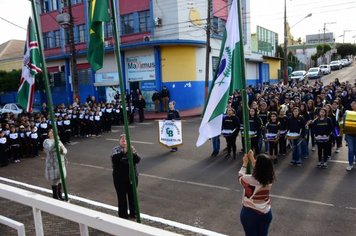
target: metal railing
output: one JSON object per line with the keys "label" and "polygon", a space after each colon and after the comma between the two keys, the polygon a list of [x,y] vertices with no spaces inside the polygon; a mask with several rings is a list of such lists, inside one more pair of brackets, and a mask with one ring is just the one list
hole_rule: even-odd
{"label": "metal railing", "polygon": [[[82,236],[89,236],[88,226],[89,227],[114,235],[154,236],[178,236],[179,234],[174,233],[149,226],[126,220],[117,217],[65,202],[64,202],[25,190],[0,183],[0,197],[28,206],[32,207],[35,226],[36,236],[44,236],[42,217],[41,213],[42,211],[77,223],[79,224],[80,234]],[[19,226],[21,223],[13,221],[11,219],[5,218],[6,222],[12,222]],[[0,223],[4,223],[1,220]]]}

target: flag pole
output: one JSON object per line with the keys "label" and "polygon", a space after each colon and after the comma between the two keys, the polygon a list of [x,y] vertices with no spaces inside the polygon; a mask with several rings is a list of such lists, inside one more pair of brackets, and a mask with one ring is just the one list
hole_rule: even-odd
{"label": "flag pole", "polygon": [[[241,67],[241,85],[242,83],[241,91],[242,101],[243,113],[242,111],[243,117],[244,141],[244,150],[246,155],[249,151],[251,147],[249,131],[249,116],[248,101],[246,88],[245,67],[243,36],[241,12],[241,0],[237,0],[238,21],[239,33],[239,37],[241,41],[241,43],[239,43],[240,51],[240,60],[234,60],[236,61],[240,61],[241,65],[237,65]],[[250,174],[251,172],[250,161],[247,167],[247,173]]]}
{"label": "flag pole", "polygon": [[46,64],[44,56],[44,51],[42,45],[43,45],[42,40],[42,33],[39,29],[38,21],[37,16],[37,10],[35,0],[31,0],[32,11],[37,38],[38,42],[38,44],[42,66],[43,76],[43,80],[46,92],[48,106],[49,108],[50,119],[53,131],[55,148],[57,157],[57,163],[59,167],[61,180],[63,188],[63,191],[65,195],[65,200],[68,201],[68,197],[66,185],[66,179],[65,181],[61,158],[59,146],[58,132],[56,123],[54,117],[53,106],[53,102],[50,88],[49,84],[48,75]]}
{"label": "flag pole", "polygon": [[124,84],[122,76],[121,63],[120,44],[118,30],[117,26],[116,13],[118,12],[119,6],[116,6],[116,0],[111,0],[111,9],[113,26],[114,40],[114,46],[116,58],[119,80],[119,87],[121,95],[121,99],[124,106],[123,113],[125,133],[126,134],[127,146],[129,158],[130,175],[130,179],[132,183],[132,189],[134,200],[136,215],[136,222],[141,223],[139,207],[137,191],[136,184],[136,180],[134,166],[132,151],[129,131],[128,124],[128,119],[126,107],[131,104],[126,104],[126,100],[124,88]]}

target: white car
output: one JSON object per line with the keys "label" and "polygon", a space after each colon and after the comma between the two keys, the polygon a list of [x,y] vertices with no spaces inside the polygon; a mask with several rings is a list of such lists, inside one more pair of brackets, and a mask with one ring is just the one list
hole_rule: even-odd
{"label": "white car", "polygon": [[322,76],[322,72],[320,68],[318,67],[313,67],[309,69],[306,75],[308,78],[309,79],[317,79],[321,77]]}
{"label": "white car", "polygon": [[330,74],[331,73],[331,69],[330,65],[325,65],[327,64],[323,65],[320,65],[319,67],[324,75],[326,74]]}
{"label": "white car", "polygon": [[8,113],[13,113],[15,116],[16,118],[19,114],[23,113],[23,108],[20,106],[14,103],[7,103],[9,104],[5,104],[1,110],[0,108],[0,112],[1,114]]}
{"label": "white car", "polygon": [[341,61],[339,60],[335,60],[337,61],[332,61],[330,62],[330,66],[332,70],[336,70],[337,68],[337,70],[342,69],[342,66],[343,68]]}
{"label": "white car", "polygon": [[290,80],[296,80],[296,82],[304,80],[307,72],[304,70],[300,70],[298,71],[293,71],[290,75]]}

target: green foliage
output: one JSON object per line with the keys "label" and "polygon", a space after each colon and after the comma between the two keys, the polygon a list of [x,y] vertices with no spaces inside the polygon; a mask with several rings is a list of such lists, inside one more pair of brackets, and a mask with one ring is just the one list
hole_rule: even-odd
{"label": "green foliage", "polygon": [[337,54],[341,56],[341,58],[344,58],[349,55],[356,55],[356,45],[354,44],[339,44],[336,46],[337,52]]}
{"label": "green foliage", "polygon": [[[21,78],[22,70],[13,70],[10,72],[4,71],[0,71],[0,93],[4,92],[8,92],[17,91],[19,87]],[[40,74],[36,76],[35,83],[35,90],[43,90],[42,78],[42,74]]]}
{"label": "green foliage", "polygon": [[21,75],[21,70],[12,70],[11,72],[1,71],[0,72],[0,92],[4,92],[17,91],[18,89],[19,84]]}

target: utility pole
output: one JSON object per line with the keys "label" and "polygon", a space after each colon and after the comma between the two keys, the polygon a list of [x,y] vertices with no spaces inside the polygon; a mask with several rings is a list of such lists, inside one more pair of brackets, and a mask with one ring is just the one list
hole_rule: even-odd
{"label": "utility pole", "polygon": [[283,73],[283,84],[286,85],[288,84],[288,56],[287,47],[288,43],[287,28],[287,17],[286,4],[286,0],[284,0],[284,56]]}
{"label": "utility pole", "polygon": [[324,23],[323,32],[323,43],[325,43],[325,39],[326,27],[327,24],[334,24],[337,22],[326,22]]}
{"label": "utility pole", "polygon": [[205,72],[205,102],[208,98],[209,88],[209,82],[210,68],[209,63],[210,65],[210,43],[211,25],[211,16],[212,0],[208,0],[207,3],[208,4],[207,9],[207,15],[206,42],[206,53]]}
{"label": "utility pole", "polygon": [[70,59],[71,63],[71,76],[73,95],[73,100],[75,100],[75,98],[79,98],[79,88],[78,73],[76,65],[77,65],[77,61],[76,56],[77,58],[75,46],[73,29],[74,27],[74,23],[73,19],[72,12],[71,0],[65,0],[63,1],[67,1],[68,11],[70,18],[69,26],[68,30],[69,36],[68,34],[70,50],[71,55]]}

